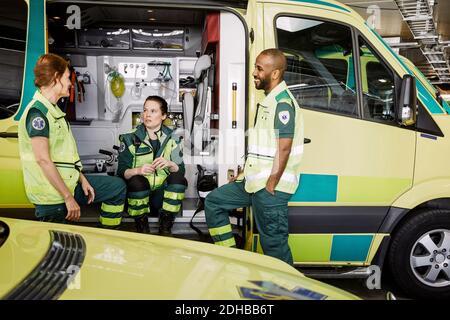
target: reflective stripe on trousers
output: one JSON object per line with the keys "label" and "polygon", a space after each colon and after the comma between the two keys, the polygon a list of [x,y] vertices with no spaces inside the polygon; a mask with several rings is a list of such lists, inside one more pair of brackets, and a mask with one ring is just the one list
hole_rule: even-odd
{"label": "reflective stripe on trousers", "polygon": [[162,210],[168,213],[176,215],[180,211],[182,202],[183,198],[184,200],[186,186],[179,184],[168,184],[165,189],[164,192]]}
{"label": "reflective stripe on trousers", "polygon": [[107,226],[116,226],[120,225],[122,216],[122,213],[124,209],[124,205],[114,205],[103,203],[102,202],[100,216],[100,221],[102,225]]}

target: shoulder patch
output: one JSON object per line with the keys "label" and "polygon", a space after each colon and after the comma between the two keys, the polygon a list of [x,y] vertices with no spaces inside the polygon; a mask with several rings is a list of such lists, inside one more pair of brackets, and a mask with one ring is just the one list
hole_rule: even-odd
{"label": "shoulder patch", "polygon": [[119,135],[119,141],[124,143],[126,147],[132,144],[132,140],[133,140],[134,133],[125,133],[127,134],[123,134]]}
{"label": "shoulder patch", "polygon": [[275,99],[276,99],[278,103],[279,102],[286,100],[290,101],[291,99],[291,98],[287,91],[285,90],[282,91],[282,92],[277,95]]}
{"label": "shoulder patch", "polygon": [[125,143],[122,141],[121,140],[119,151],[121,154],[124,150],[125,152],[126,147]]}
{"label": "shoulder patch", "polygon": [[280,122],[284,124],[285,125],[289,122],[290,118],[290,114],[289,111],[282,111],[278,113],[278,115]]}
{"label": "shoulder patch", "polygon": [[32,108],[35,108],[42,112],[45,115],[47,115],[48,109],[43,103],[37,100],[33,102]]}
{"label": "shoulder patch", "polygon": [[40,131],[44,129],[46,125],[44,120],[43,118],[38,116],[39,117],[35,117],[32,121],[32,128],[33,128]]}

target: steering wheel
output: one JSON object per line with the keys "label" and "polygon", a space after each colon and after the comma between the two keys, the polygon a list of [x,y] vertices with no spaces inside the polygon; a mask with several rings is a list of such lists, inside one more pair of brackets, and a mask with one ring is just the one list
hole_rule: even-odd
{"label": "steering wheel", "polygon": [[303,83],[307,84],[307,86],[303,87],[301,91],[301,100],[304,105],[311,107],[321,109],[329,109],[330,105],[329,104],[329,86],[325,80],[319,77],[312,76],[307,78],[303,79]]}
{"label": "steering wheel", "polygon": [[356,96],[355,92],[351,89],[348,89],[343,91],[342,95],[338,96],[335,103],[339,107],[335,109],[342,113],[350,115],[357,115],[358,113],[357,111]]}
{"label": "steering wheel", "polygon": [[5,105],[0,104],[0,110],[4,112],[9,116],[10,116],[14,115],[17,109],[18,108],[13,108],[19,106],[19,103],[15,103],[8,106],[3,106]]}

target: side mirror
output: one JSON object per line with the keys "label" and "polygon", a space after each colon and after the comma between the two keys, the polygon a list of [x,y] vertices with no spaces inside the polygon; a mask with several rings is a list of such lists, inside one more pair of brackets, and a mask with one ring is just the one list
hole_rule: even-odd
{"label": "side mirror", "polygon": [[398,105],[398,110],[397,119],[400,121],[402,125],[407,126],[414,124],[416,121],[417,106],[416,85],[415,78],[411,75],[408,74],[403,77],[402,81],[401,92]]}

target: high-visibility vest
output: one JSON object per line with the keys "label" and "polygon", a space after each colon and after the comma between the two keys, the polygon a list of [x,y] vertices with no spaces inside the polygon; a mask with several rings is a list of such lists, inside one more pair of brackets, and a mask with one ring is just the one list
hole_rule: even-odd
{"label": "high-visibility vest", "polygon": [[287,87],[285,82],[283,81],[268,94],[265,98],[258,106],[254,127],[249,130],[247,158],[244,169],[245,183],[245,188],[247,192],[254,193],[264,188],[271,173],[278,146],[277,141],[277,137],[274,126],[275,118],[281,116],[276,114],[276,108],[278,103],[287,103],[295,109],[295,131],[289,159],[283,173],[275,190],[293,194],[296,190],[299,184],[300,164],[303,152],[303,142],[304,138],[303,129],[303,119],[301,110],[292,94]]}
{"label": "high-visibility vest", "polygon": [[[124,146],[128,148],[133,157],[133,161],[132,168],[142,167],[145,164],[151,164],[156,158],[161,156],[168,160],[171,160],[172,151],[177,147],[178,143],[172,136],[173,131],[163,125],[157,134],[160,144],[160,148],[156,154],[149,142],[148,144],[144,141],[147,134],[144,125],[142,124],[137,127],[135,131],[130,133],[121,135],[120,139]],[[164,183],[170,173],[167,167],[164,169],[159,169],[154,173],[145,176],[149,182],[151,190],[159,189]]]}
{"label": "high-visibility vest", "polygon": [[54,105],[50,102],[37,90],[27,107],[19,123],[18,138],[19,136],[19,149],[23,172],[24,181],[26,193],[30,201],[34,204],[38,204],[43,205],[64,203],[64,199],[48,180],[36,160],[32,149],[31,140],[26,129],[26,120],[28,112],[31,107],[36,108],[41,111],[47,119],[49,127],[49,149],[50,157],[72,195],[78,182],[82,165],[79,157],[75,140],[73,136],[68,122],[64,119],[65,113],[60,110],[58,106]]}

